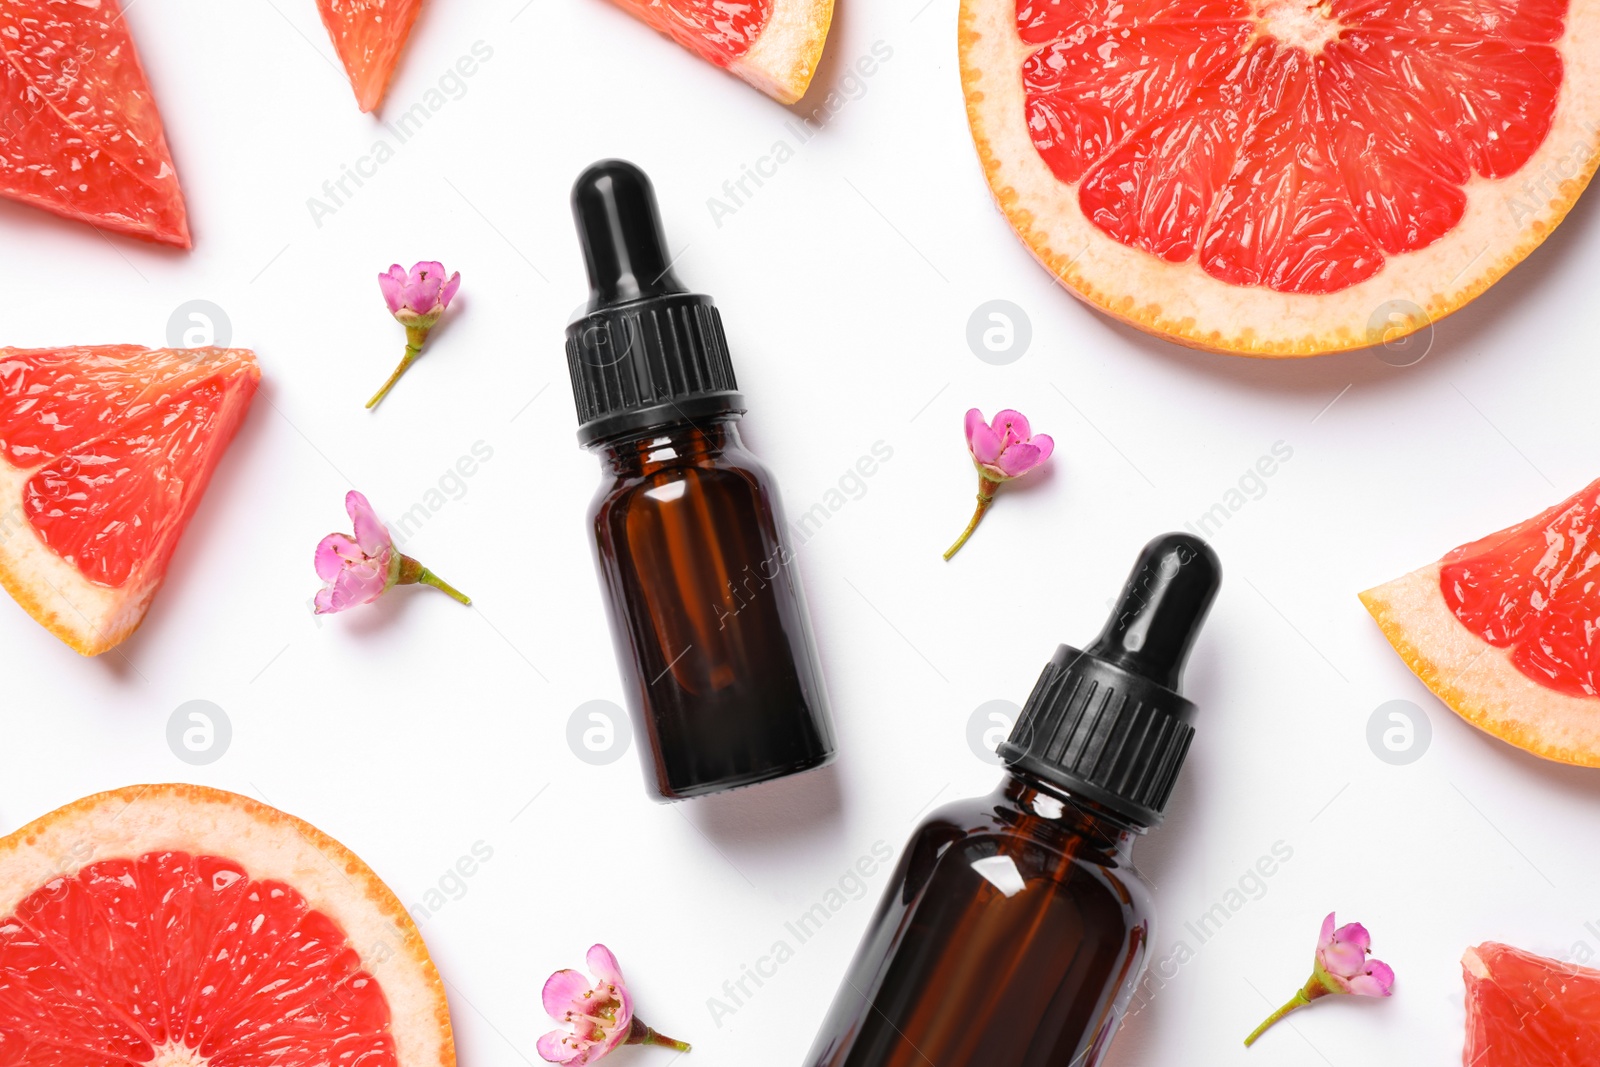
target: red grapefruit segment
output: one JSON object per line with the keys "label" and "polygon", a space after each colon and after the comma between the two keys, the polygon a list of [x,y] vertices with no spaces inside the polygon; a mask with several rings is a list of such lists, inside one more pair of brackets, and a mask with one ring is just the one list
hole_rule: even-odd
{"label": "red grapefruit segment", "polygon": [[[1600,0],[980,0],[962,0],[960,46],[969,120],[992,189],[1006,216],[1033,252],[1079,296],[1126,321],[1185,344],[1257,355],[1302,355],[1368,345],[1432,321],[1460,307],[1515,265],[1558,223],[1587,182],[1600,152],[1600,67],[1579,56],[1576,43],[1600,27]],[[1395,323],[1388,311],[1410,304],[1409,323]]]}
{"label": "red grapefruit segment", "polygon": [[1462,960],[1467,1012],[1466,1039],[1463,1057],[1464,1067],[1586,1067],[1600,1061],[1600,971],[1544,958],[1504,944],[1488,942],[1467,950]]}
{"label": "red grapefruit segment", "polygon": [[0,194],[100,227],[184,248],[191,247],[185,206],[154,99],[117,0],[69,3],[52,0],[7,0],[0,11]]}
{"label": "red grapefruit segment", "polygon": [[318,0],[319,11],[349,78],[361,111],[372,112],[381,104],[422,5],[422,0]]}
{"label": "red grapefruit segment", "polygon": [[832,21],[833,0],[742,0],[737,4],[720,0],[614,0],[618,5],[711,64],[723,67],[784,104],[795,103],[805,94],[818,64]]}
{"label": "red grapefruit segment", "polygon": [[1453,550],[1437,563],[1360,595],[1365,605],[1411,669],[1454,710],[1488,732],[1539,755],[1571,763],[1600,767],[1600,483],[1599,479],[1570,498],[1524,522]]}
{"label": "red grapefruit segment", "polygon": [[244,417],[261,375],[253,353],[234,349],[147,350],[130,345],[46,350],[0,350],[0,583],[30,614],[76,650],[90,656],[115,646],[138,626],[165,573],[170,557],[218,462]]}
{"label": "red grapefruit segment", "polygon": [[0,1067],[328,1067],[452,1067],[456,1061],[443,987],[418,933],[400,903],[363,862],[315,828],[247,798],[194,785],[132,787],[79,800],[0,840]]}

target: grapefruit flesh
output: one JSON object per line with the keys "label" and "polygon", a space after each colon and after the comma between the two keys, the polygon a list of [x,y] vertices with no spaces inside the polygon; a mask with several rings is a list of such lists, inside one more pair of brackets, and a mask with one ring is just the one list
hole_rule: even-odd
{"label": "grapefruit flesh", "polygon": [[201,786],[135,786],[77,801],[0,840],[0,1067],[326,1067],[450,1067],[456,1062],[443,987],[419,934],[398,900],[361,860],[312,826],[246,798]]}
{"label": "grapefruit flesh", "polygon": [[0,349],[0,583],[38,621],[79,652],[92,656],[115,646],[139,625],[164,575],[174,549],[217,464],[243,418],[259,381],[259,366],[249,350],[207,348],[148,350],[131,345],[37,350]]}
{"label": "grapefruit flesh", "polygon": [[318,0],[319,11],[349,78],[361,112],[372,112],[380,106],[421,7],[423,0]]}
{"label": "grapefruit flesh", "polygon": [[742,0],[737,4],[720,0],[615,0],[621,7],[708,62],[728,70],[784,104],[795,103],[805,94],[818,64],[832,21],[833,0]]}
{"label": "grapefruit flesh", "polygon": [[1436,563],[1360,595],[1397,652],[1430,688],[1468,721],[1530,752],[1565,762],[1600,767],[1600,483],[1599,479],[1570,498],[1524,522],[1452,550]]}
{"label": "grapefruit flesh", "polygon": [[969,121],[992,190],[1011,223],[1038,258],[1089,303],[1144,329],[1193,346],[1258,355],[1306,355],[1393,340],[1460,307],[1515,265],[1560,221],[1592,174],[1600,147],[1600,68],[1573,45],[1600,29],[1600,0],[962,0],[960,46]]}
{"label": "grapefruit flesh", "polygon": [[1464,1067],[1587,1067],[1600,1061],[1600,971],[1551,960],[1499,943],[1489,942],[1467,950],[1462,959],[1467,1011],[1466,1040],[1463,1056]]}
{"label": "grapefruit flesh", "polygon": [[183,197],[155,103],[117,0],[70,4],[52,0],[8,0],[0,6],[0,194],[95,226],[187,249],[191,243]]}

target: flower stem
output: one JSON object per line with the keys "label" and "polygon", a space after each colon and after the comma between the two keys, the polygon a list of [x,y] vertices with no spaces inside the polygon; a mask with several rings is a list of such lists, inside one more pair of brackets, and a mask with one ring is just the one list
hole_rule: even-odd
{"label": "flower stem", "polygon": [[1305,990],[1301,988],[1290,1000],[1280,1007],[1264,1020],[1244,1041],[1246,1047],[1250,1046],[1268,1029],[1294,1010],[1311,1002]]}
{"label": "flower stem", "polygon": [[624,1044],[644,1044],[670,1048],[680,1052],[688,1052],[692,1049],[689,1044],[658,1033],[635,1016],[631,1023],[628,1037],[624,1040]]}
{"label": "flower stem", "polygon": [[962,548],[975,530],[994,500],[994,495],[1000,483],[980,475],[980,486],[977,496],[977,505],[970,522],[958,539],[944,554],[943,558],[948,561]]}
{"label": "flower stem", "polygon": [[420,355],[430,327],[418,325],[406,326],[407,340],[404,356],[394,371],[379,390],[365,405],[369,410],[377,406]]}
{"label": "flower stem", "polygon": [[471,599],[425,567],[423,567],[417,579],[419,583],[429,585],[441,590],[460,603],[467,605],[471,605]]}

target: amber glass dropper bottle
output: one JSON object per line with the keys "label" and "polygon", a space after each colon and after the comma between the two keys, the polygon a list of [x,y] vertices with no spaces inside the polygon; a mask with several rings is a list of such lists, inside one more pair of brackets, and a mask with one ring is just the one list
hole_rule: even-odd
{"label": "amber glass dropper bottle", "polygon": [[1147,964],[1153,914],[1150,889],[1129,861],[1133,839],[1160,821],[1192,738],[1195,707],[1177,693],[1184,662],[1220,584],[1220,565],[1209,545],[1187,534],[1167,534],[1145,546],[1110,621],[1085,652],[1063,644],[1044,670],[1000,754],[1009,772],[993,794],[938,809],[913,833],[806,1061],[808,1067],[1093,1067],[1101,1061]]}
{"label": "amber glass dropper bottle", "polygon": [[599,456],[604,479],[588,511],[613,639],[651,791],[662,800],[683,799],[768,780],[824,765],[834,757],[834,733],[789,533],[772,475],[742,443],[738,425],[746,406],[737,386],[719,312],[709,297],[688,292],[672,271],[652,185],[641,169],[622,160],[606,160],[589,167],[574,183],[573,206],[591,289],[587,310],[567,330],[567,359],[580,421],[579,443]]}

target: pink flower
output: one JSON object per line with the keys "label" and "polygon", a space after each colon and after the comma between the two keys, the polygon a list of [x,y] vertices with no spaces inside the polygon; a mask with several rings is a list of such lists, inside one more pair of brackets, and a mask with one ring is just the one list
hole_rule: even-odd
{"label": "pink flower", "polygon": [[320,614],[333,613],[372,602],[397,584],[429,584],[444,591],[463,604],[470,604],[470,599],[413,559],[396,551],[389,533],[363,494],[352,490],[346,497],[346,508],[353,524],[354,536],[338,533],[328,534],[317,546],[315,557],[316,573],[327,585],[315,595],[315,613]]}
{"label": "pink flower", "polygon": [[446,279],[444,267],[439,262],[425,261],[416,263],[408,273],[398,264],[392,265],[387,272],[378,276],[380,287],[391,314],[407,329],[407,344],[402,361],[380,390],[365,405],[370,409],[379,403],[420,354],[429,332],[442,316],[460,287],[459,271]]}
{"label": "pink flower", "polygon": [[998,412],[992,423],[986,422],[980,409],[972,408],[965,415],[965,433],[970,454],[980,476],[977,508],[966,530],[943,556],[948,562],[964,545],[986,513],[1000,485],[1024,475],[1043,464],[1053,452],[1054,442],[1048,434],[1033,435],[1028,420],[1019,412],[1008,409]]}
{"label": "pink flower", "polygon": [[1369,958],[1371,941],[1368,931],[1360,923],[1349,923],[1335,930],[1335,915],[1331,912],[1324,920],[1319,939],[1316,958],[1316,974],[1322,981],[1328,992],[1380,997],[1391,996],[1394,979],[1393,970],[1381,961]]}
{"label": "pink flower", "polygon": [[537,1042],[537,1051],[546,1062],[576,1065],[589,1065],[622,1044],[652,1044],[687,1052],[691,1046],[656,1033],[633,1015],[631,998],[615,956],[602,944],[594,944],[587,953],[586,962],[594,977],[592,981],[573,969],[563,969],[552,974],[543,987],[542,1000],[547,1013],[566,1028],[545,1033]]}
{"label": "pink flower", "polygon": [[433,325],[447,308],[458,289],[461,281],[459,271],[445,279],[445,268],[437,261],[416,262],[409,273],[398,264],[393,264],[387,272],[378,276],[380,287],[390,311],[404,326]]}
{"label": "pink flower", "polygon": [[1335,929],[1335,913],[1330,913],[1323,921],[1315,956],[1313,973],[1304,986],[1287,1002],[1273,1013],[1244,1040],[1248,1047],[1265,1031],[1289,1013],[1323,996],[1340,994],[1375,997],[1391,996],[1395,978],[1393,970],[1386,964],[1370,957],[1371,938],[1365,927],[1358,923],[1350,923]]}
{"label": "pink flower", "polygon": [[992,423],[986,423],[980,410],[975,408],[967,412],[965,418],[965,432],[970,453],[981,474],[994,482],[1003,482],[1020,477],[1042,464],[1053,453],[1054,441],[1048,434],[1032,435],[1029,421],[1019,412],[1009,409],[998,412]]}

